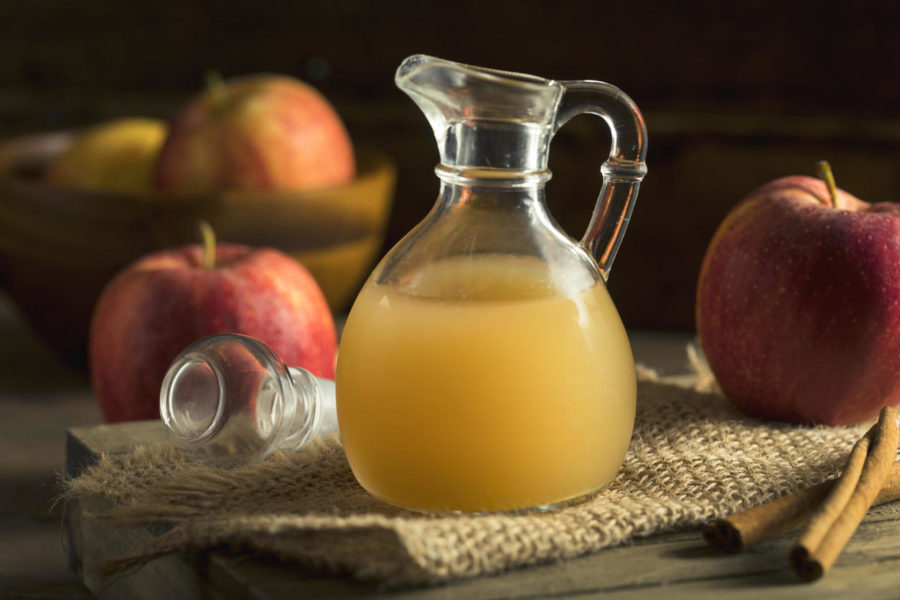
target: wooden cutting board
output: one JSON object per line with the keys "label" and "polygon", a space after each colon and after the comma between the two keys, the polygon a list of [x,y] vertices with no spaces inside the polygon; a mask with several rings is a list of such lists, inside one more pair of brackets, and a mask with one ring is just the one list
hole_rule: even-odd
{"label": "wooden cutting board", "polygon": [[[374,582],[361,582],[338,576],[325,575],[265,558],[220,551],[162,558],[118,580],[103,583],[96,575],[96,561],[133,552],[154,536],[150,529],[113,530],[98,517],[110,506],[99,500],[73,501],[65,512],[71,567],[91,591],[102,598],[165,599],[196,598],[252,598],[263,600],[282,598],[372,598],[397,597],[405,600],[579,598],[603,595],[612,599],[664,597],[668,600],[724,597],[735,598],[801,598],[898,597],[900,588],[900,502],[873,508],[828,576],[816,584],[798,584],[787,566],[787,552],[794,537],[788,535],[740,555],[720,555],[708,549],[697,531],[686,531],[649,538],[573,560],[432,587],[389,588]],[[120,453],[138,445],[165,444],[167,438],[159,420],[69,429],[66,450],[66,471],[73,476],[103,453]]]}

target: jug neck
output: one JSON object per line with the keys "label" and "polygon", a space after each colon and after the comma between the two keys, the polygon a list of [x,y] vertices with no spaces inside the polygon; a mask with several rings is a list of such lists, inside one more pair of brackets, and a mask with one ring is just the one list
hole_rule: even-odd
{"label": "jug neck", "polygon": [[462,202],[467,204],[480,203],[489,199],[494,203],[523,202],[543,202],[545,183],[551,179],[552,174],[548,168],[521,169],[473,166],[448,165],[442,162],[435,167],[435,173],[441,181],[440,198],[444,204]]}
{"label": "jug neck", "polygon": [[549,147],[554,130],[548,125],[498,120],[468,120],[447,123],[442,136],[439,132],[438,142],[442,166],[448,169],[485,169],[510,171],[509,177],[524,176],[532,172],[547,170]]}

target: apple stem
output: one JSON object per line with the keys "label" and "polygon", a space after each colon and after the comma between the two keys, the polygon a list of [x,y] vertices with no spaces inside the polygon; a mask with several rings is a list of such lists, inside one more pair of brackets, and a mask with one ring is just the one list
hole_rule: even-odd
{"label": "apple stem", "polygon": [[838,199],[837,188],[831,167],[827,161],[821,161],[817,163],[817,173],[819,177],[825,181],[829,192],[832,208],[840,208]]}
{"label": "apple stem", "polygon": [[203,261],[202,266],[207,269],[211,269],[215,267],[216,248],[216,242],[215,233],[211,225],[206,220],[201,220],[198,225],[202,237],[203,245]]}

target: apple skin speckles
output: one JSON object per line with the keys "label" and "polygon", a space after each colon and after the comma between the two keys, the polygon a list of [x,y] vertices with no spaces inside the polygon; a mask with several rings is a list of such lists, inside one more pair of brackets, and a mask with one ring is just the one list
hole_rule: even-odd
{"label": "apple skin speckles", "polygon": [[900,206],[893,204],[869,204],[839,189],[839,209],[831,208],[826,183],[813,177],[794,176],[777,179],[749,194],[723,221],[707,249],[698,283],[696,309],[698,335],[706,358],[725,395],[742,411],[753,416],[792,422],[838,425],[859,423],[875,417],[883,406],[900,403]]}

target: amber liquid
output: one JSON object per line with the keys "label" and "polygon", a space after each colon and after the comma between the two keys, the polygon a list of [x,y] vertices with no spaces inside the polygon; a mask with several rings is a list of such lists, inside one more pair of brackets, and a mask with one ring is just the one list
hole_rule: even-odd
{"label": "amber liquid", "polygon": [[636,390],[633,360],[625,329],[602,282],[569,296],[560,296],[547,277],[546,266],[533,259],[492,255],[481,258],[438,262],[419,275],[405,293],[369,282],[354,304],[342,338],[337,369],[337,410],[342,439],[349,463],[360,484],[377,497],[394,504],[422,510],[499,511],[552,506],[591,494],[611,482],[624,458],[633,428]]}

